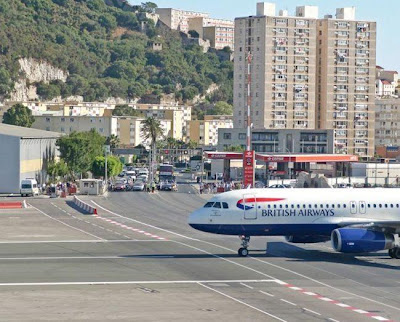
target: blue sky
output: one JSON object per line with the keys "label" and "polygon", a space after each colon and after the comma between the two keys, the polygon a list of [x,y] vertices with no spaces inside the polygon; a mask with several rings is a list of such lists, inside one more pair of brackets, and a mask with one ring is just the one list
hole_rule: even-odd
{"label": "blue sky", "polygon": [[[320,17],[326,14],[335,14],[336,8],[356,6],[356,18],[362,20],[372,20],[377,22],[378,29],[377,40],[377,64],[388,69],[392,69],[400,71],[400,40],[398,23],[400,19],[400,0],[286,0],[270,1],[277,4],[277,10],[282,9],[287,9],[289,14],[293,14],[297,5],[314,5],[319,6]],[[211,17],[229,19],[233,20],[236,17],[254,15],[256,11],[256,3],[261,1],[253,0],[203,0],[199,1],[171,0],[152,0],[160,7],[170,7],[210,13]],[[139,1],[129,0],[133,4],[138,4]]]}

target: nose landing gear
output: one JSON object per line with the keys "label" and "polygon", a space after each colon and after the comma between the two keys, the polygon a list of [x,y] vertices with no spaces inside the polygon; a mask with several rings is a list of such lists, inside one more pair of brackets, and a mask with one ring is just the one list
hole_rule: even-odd
{"label": "nose landing gear", "polygon": [[395,247],[391,249],[389,249],[389,255],[391,258],[400,259],[400,247]]}
{"label": "nose landing gear", "polygon": [[249,250],[248,252],[248,248],[250,240],[250,236],[246,236],[242,235],[239,237],[241,241],[241,245],[242,247],[238,249],[238,254],[240,257],[244,257],[248,256]]}

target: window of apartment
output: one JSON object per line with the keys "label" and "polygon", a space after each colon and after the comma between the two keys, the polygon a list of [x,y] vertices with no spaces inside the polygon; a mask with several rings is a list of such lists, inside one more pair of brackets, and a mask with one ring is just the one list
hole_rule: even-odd
{"label": "window of apartment", "polygon": [[287,25],[287,19],[275,19],[275,24],[280,25]]}
{"label": "window of apartment", "polygon": [[275,89],[280,90],[286,90],[286,84],[276,84],[274,85]]}
{"label": "window of apartment", "polygon": [[286,75],[280,74],[275,74],[275,80],[285,80],[286,79]]}
{"label": "window of apartment", "polygon": [[349,24],[346,22],[337,22],[337,26],[340,28],[345,28],[349,27]]}
{"label": "window of apartment", "polygon": [[224,133],[223,136],[224,139],[227,140],[231,140],[231,135],[233,134],[229,133]]}
{"label": "window of apartment", "polygon": [[338,82],[348,82],[348,77],[346,76],[337,76],[339,77],[335,77],[335,80]]}
{"label": "window of apartment", "polygon": [[338,36],[347,37],[349,36],[349,32],[347,31],[337,31],[336,33]]}
{"label": "window of apartment", "polygon": [[61,127],[60,130],[63,134],[65,132],[65,128],[63,127]]}
{"label": "window of apartment", "polygon": [[74,118],[70,118],[70,122],[74,122]]}
{"label": "window of apartment", "polygon": [[336,67],[335,70],[336,68],[336,73],[347,73],[348,75],[348,68],[346,67]]}
{"label": "window of apartment", "polygon": [[63,116],[61,119],[61,122],[65,122],[65,118]]}
{"label": "window of apartment", "polygon": [[275,48],[276,53],[277,52],[281,52],[286,53],[286,47],[281,47],[279,46]]}
{"label": "window of apartment", "polygon": [[275,56],[275,60],[278,61],[286,62],[287,61],[287,57],[285,56]]}
{"label": "window of apartment", "polygon": [[349,42],[348,40],[339,39],[341,40],[337,40],[337,45],[340,46],[346,46],[350,43]]}
{"label": "window of apartment", "polygon": [[46,117],[46,122],[50,122],[52,120],[48,117]]}
{"label": "window of apartment", "polygon": [[238,139],[241,140],[245,140],[246,138],[246,134],[244,133],[239,133],[238,135]]}

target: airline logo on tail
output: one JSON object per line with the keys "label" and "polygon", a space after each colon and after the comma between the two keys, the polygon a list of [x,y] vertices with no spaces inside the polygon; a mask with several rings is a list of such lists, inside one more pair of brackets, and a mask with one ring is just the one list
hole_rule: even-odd
{"label": "airline logo on tail", "polygon": [[281,201],[286,199],[282,198],[265,198],[257,197],[254,197],[250,198],[240,199],[237,203],[237,207],[243,210],[250,210],[254,208],[256,206],[253,204],[257,203],[272,202],[276,202]]}

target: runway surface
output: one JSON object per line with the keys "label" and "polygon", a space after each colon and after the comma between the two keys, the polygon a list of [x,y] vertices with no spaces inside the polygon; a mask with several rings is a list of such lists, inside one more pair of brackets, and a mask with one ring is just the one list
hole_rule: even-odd
{"label": "runway surface", "polygon": [[22,210],[0,210],[0,299],[3,304],[0,309],[0,320],[87,320],[194,321],[216,320],[225,321],[400,321],[400,262],[389,258],[385,251],[364,256],[353,256],[335,253],[328,243],[298,246],[286,243],[283,238],[252,238],[250,248],[264,250],[239,259],[237,252],[240,243],[238,237],[213,235],[196,231],[187,225],[187,216],[193,210],[203,205],[207,197],[198,195],[189,185],[182,184],[177,193],[163,192],[152,194],[137,192],[110,193],[107,197],[81,197],[98,208],[98,216],[83,214],[67,200],[37,198],[27,200],[30,208]]}

